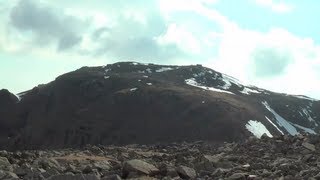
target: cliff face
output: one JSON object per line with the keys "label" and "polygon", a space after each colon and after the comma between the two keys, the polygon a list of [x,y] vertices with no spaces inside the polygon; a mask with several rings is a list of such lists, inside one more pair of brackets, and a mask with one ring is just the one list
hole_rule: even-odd
{"label": "cliff face", "polygon": [[1,131],[1,148],[47,148],[76,147],[88,144],[123,144],[205,140],[217,142],[230,141],[241,141],[254,134],[259,137],[264,133],[270,136],[285,134],[293,135],[301,132],[318,133],[319,115],[320,102],[303,96],[294,96],[275,93],[255,87],[245,86],[235,79],[223,74],[201,66],[167,66],[126,62],[113,64],[101,67],[84,67],[78,70],[60,76],[50,83],[36,87],[19,95],[19,99],[5,90],[0,91],[0,118],[1,128],[8,129]]}

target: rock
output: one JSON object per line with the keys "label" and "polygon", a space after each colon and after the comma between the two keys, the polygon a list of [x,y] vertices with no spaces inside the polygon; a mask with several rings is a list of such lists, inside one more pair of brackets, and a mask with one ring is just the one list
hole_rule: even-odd
{"label": "rock", "polygon": [[13,171],[12,166],[6,157],[0,157],[0,169],[6,171],[12,171],[12,169]]}
{"label": "rock", "polygon": [[260,139],[265,140],[271,139],[270,138],[265,132],[260,138]]}
{"label": "rock", "polygon": [[88,174],[93,172],[93,167],[90,165],[89,165],[85,166],[85,168],[81,171],[85,174]]}
{"label": "rock", "polygon": [[59,163],[54,159],[48,158],[41,158],[37,160],[36,163],[38,166],[46,170],[52,168],[56,168],[56,169],[60,167]]}
{"label": "rock", "polygon": [[8,157],[8,152],[5,150],[1,150],[0,153],[0,157]]}
{"label": "rock", "polygon": [[211,176],[214,177],[218,177],[223,176],[232,170],[228,169],[218,168],[212,172]]}
{"label": "rock", "polygon": [[59,174],[61,175],[56,175],[49,178],[47,179],[50,180],[100,180],[100,178],[98,176],[89,174],[76,174],[78,175],[70,174]]}
{"label": "rock", "polygon": [[313,152],[316,151],[315,145],[312,144],[307,142],[303,142],[305,143],[302,143],[302,146],[309,150]]}
{"label": "rock", "polygon": [[173,178],[173,177],[177,177],[179,176],[174,166],[166,164],[162,164],[160,168],[160,172],[163,176],[167,176]]}
{"label": "rock", "polygon": [[133,172],[133,173],[149,175],[154,175],[158,173],[159,173],[159,169],[158,169],[153,165],[143,161],[142,160],[134,159],[135,160],[130,160],[125,162],[123,166],[123,172],[124,176],[126,176],[130,173]]}
{"label": "rock", "polygon": [[111,164],[107,161],[98,161],[94,163],[93,162],[93,167],[99,170],[99,171],[104,170],[110,170],[111,168]]}
{"label": "rock", "polygon": [[233,174],[226,179],[231,180],[244,180],[247,178],[245,177],[249,175],[246,173],[235,173]]}
{"label": "rock", "polygon": [[41,174],[46,178],[48,178],[55,175],[59,175],[60,174],[57,170],[52,168],[53,169],[47,169],[47,171]]}
{"label": "rock", "polygon": [[19,167],[15,169],[14,168],[14,173],[20,177],[27,175],[28,172],[30,172],[30,169],[28,169],[25,167]]}
{"label": "rock", "polygon": [[115,174],[116,175],[111,175],[101,178],[101,180],[121,180],[122,179],[119,175]]}
{"label": "rock", "polygon": [[0,179],[3,180],[8,180],[19,179],[19,178],[16,174],[12,172],[4,171],[0,169]]}
{"label": "rock", "polygon": [[183,178],[187,178],[187,179],[191,178],[195,178],[196,176],[196,171],[193,169],[189,167],[185,166],[178,166],[176,170],[180,177]]}

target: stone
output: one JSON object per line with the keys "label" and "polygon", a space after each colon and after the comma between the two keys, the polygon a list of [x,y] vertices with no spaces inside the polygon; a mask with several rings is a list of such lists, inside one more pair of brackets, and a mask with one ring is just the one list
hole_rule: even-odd
{"label": "stone", "polygon": [[245,177],[249,175],[246,173],[235,173],[233,174],[226,179],[231,180],[244,180],[247,178]]}
{"label": "stone", "polygon": [[98,176],[90,174],[76,174],[78,175],[70,174],[58,174],[60,175],[55,175],[50,177],[50,178],[47,179],[50,180],[100,180],[100,178]]}
{"label": "stone", "polygon": [[8,157],[8,152],[5,150],[1,150],[0,153],[0,157]]}
{"label": "stone", "polygon": [[3,180],[10,180],[19,179],[19,178],[15,173],[6,171],[0,170],[0,179]]}
{"label": "stone", "polygon": [[119,175],[115,174],[116,175],[112,175],[106,176],[100,179],[103,180],[121,180],[122,179]]}
{"label": "stone", "polygon": [[37,160],[36,164],[40,167],[46,170],[52,168],[56,168],[60,167],[59,163],[54,159],[48,158],[41,158]]}
{"label": "stone", "polygon": [[108,161],[104,160],[105,161],[98,161],[94,163],[93,162],[93,167],[99,170],[99,171],[104,170],[110,170],[111,169],[111,165]]}
{"label": "stone", "polygon": [[143,161],[142,160],[134,159],[135,160],[130,160],[125,162],[123,166],[123,172],[124,176],[127,176],[130,172],[134,172],[140,174],[150,175],[154,175],[158,173],[159,173],[159,169],[157,168],[153,165]]}
{"label": "stone", "polygon": [[312,144],[307,142],[303,142],[305,143],[302,143],[302,146],[309,150],[313,152],[316,151],[315,145]]}
{"label": "stone", "polygon": [[191,179],[196,177],[196,175],[197,175],[195,170],[189,167],[185,166],[180,166],[176,168],[177,173],[178,173],[181,178],[189,178],[187,179],[191,178]]}
{"label": "stone", "polygon": [[89,165],[85,166],[85,168],[81,171],[85,174],[88,174],[93,172],[93,167],[90,165]]}
{"label": "stone", "polygon": [[6,157],[0,157],[0,169],[6,171],[12,171],[12,169],[13,171],[12,166]]}

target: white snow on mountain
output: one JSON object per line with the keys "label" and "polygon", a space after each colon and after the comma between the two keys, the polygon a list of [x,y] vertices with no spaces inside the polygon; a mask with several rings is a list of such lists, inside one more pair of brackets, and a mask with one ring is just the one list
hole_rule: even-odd
{"label": "white snow on mountain", "polygon": [[305,115],[305,118],[306,116],[308,120],[312,122],[316,121],[311,117],[312,116],[308,113],[310,112],[305,108],[302,108],[302,112],[304,113],[299,112],[302,117]]}
{"label": "white snow on mountain", "polygon": [[220,80],[224,81],[225,84],[222,86],[220,87],[223,89],[228,90],[232,85],[232,83],[238,86],[238,87],[242,87],[243,86],[239,80],[237,80],[237,79],[225,74],[222,74],[222,78],[220,78]]}
{"label": "white snow on mountain", "polygon": [[286,129],[286,130],[290,135],[294,135],[299,134],[295,127],[293,125],[292,126],[290,122],[286,120],[282,117],[276,112],[272,109],[268,103],[268,102],[265,101],[261,103],[273,114],[277,121],[277,124],[285,129]]}
{"label": "white snow on mountain", "polygon": [[173,68],[169,67],[163,67],[161,68],[156,70],[156,72],[163,72],[167,71],[174,70]]}
{"label": "white snow on mountain", "polygon": [[313,101],[319,101],[316,99],[305,96],[301,95],[288,95],[286,96],[291,96],[302,99]]}
{"label": "white snow on mountain", "polygon": [[315,131],[309,128],[304,127],[300,125],[292,123],[294,126],[305,131],[307,133],[313,134],[317,134]]}
{"label": "white snow on mountain", "polygon": [[152,73],[152,70],[149,68],[148,68],[145,70],[149,73]]}
{"label": "white snow on mountain", "polygon": [[191,86],[197,87],[200,88],[207,90],[218,92],[233,94],[234,95],[234,93],[232,93],[232,92],[219,89],[213,87],[209,87],[205,86],[202,85],[197,82],[196,82],[195,78],[189,78],[191,79],[187,79],[186,78],[185,83]]}
{"label": "white snow on mountain", "polygon": [[255,136],[258,138],[262,138],[261,137],[264,133],[269,137],[273,137],[271,133],[268,130],[261,122],[254,120],[249,120],[247,124],[245,125],[248,131],[249,131]]}
{"label": "white snow on mountain", "polygon": [[277,130],[283,135],[285,134],[271,121],[266,115],[265,117]]}
{"label": "white snow on mountain", "polygon": [[253,93],[259,94],[262,93],[256,90],[252,89],[251,89],[247,87],[243,87],[245,88],[241,91],[239,92],[241,93],[249,95]]}
{"label": "white snow on mountain", "polygon": [[139,88],[131,88],[130,91],[133,92],[131,91],[135,91]]}

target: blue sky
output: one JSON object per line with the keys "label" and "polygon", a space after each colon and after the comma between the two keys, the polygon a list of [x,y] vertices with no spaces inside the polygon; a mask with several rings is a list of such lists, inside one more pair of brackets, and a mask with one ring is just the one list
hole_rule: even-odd
{"label": "blue sky", "polygon": [[57,0],[53,1],[39,0],[12,0],[8,1],[0,1],[0,89],[5,88],[15,93],[22,92],[40,84],[47,83],[54,80],[57,76],[84,66],[95,66],[122,61],[132,61],[182,65],[193,64],[201,64],[237,78],[245,84],[251,84],[274,91],[293,94],[302,94],[320,99],[320,26],[317,22],[319,2],[312,0],[236,0],[137,0],[133,1],[125,0],[110,1],[98,0],[89,1],[85,0],[73,1]]}

